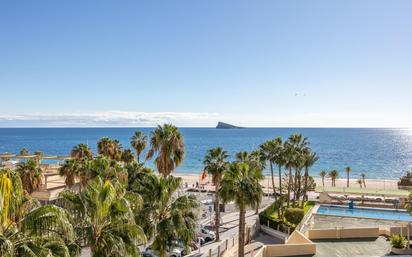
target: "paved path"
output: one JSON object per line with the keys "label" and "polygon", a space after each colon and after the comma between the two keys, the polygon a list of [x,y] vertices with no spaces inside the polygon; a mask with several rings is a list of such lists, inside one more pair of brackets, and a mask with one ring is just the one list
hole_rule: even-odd
{"label": "paved path", "polygon": [[[212,249],[212,256],[217,256],[217,249],[219,245],[223,245],[225,242],[225,240],[228,240],[228,244],[229,248],[233,246],[233,237],[237,241],[238,228],[239,216],[239,212],[235,212],[227,213],[222,216],[221,228],[227,231],[220,233],[221,242],[215,242],[202,246],[200,250],[195,251],[186,256],[192,257],[209,256],[209,249]],[[256,210],[250,210],[246,212],[246,223],[250,228],[255,223],[258,217],[259,216],[255,214]],[[259,211],[263,211],[266,207],[274,201],[274,198],[264,197],[261,207]]]}
{"label": "paved path", "polygon": [[[193,257],[208,256],[209,252],[209,249],[212,249],[212,255],[217,255],[217,250],[218,246],[224,244],[227,238],[229,246],[230,248],[233,244],[233,238],[236,237],[237,239],[238,229],[238,222],[239,212],[233,212],[222,216],[222,227],[228,230],[221,233],[220,236],[221,241],[208,244],[201,247],[199,253],[199,249],[186,256]],[[256,220],[258,216],[254,213],[256,212],[251,210],[246,212],[246,222],[249,226],[253,224]]]}
{"label": "paved path", "polygon": [[[261,233],[257,234],[259,235],[253,239],[252,240],[250,244],[245,245],[245,257],[253,257],[264,245],[275,244],[284,244],[284,241],[280,239],[266,234],[261,232]],[[238,252],[237,249],[233,249],[230,255],[228,256],[237,256]]]}

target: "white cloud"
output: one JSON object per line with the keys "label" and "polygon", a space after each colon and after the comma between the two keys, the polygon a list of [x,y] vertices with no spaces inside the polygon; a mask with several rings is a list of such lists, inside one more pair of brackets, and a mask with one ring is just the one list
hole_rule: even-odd
{"label": "white cloud", "polygon": [[177,112],[137,112],[115,111],[107,111],[105,112],[75,113],[39,113],[29,114],[9,115],[11,114],[0,115],[0,126],[11,127],[11,126],[22,127],[32,126],[36,127],[40,126],[50,127],[108,127],[112,126],[116,127],[129,126],[155,126],[155,125],[169,122],[181,126],[193,124],[202,124],[214,122],[218,115],[214,113]]}
{"label": "white cloud", "polygon": [[396,114],[386,113],[361,113],[329,112],[317,113],[287,114],[280,112],[276,114],[265,114],[257,113],[252,115],[250,114],[222,114],[202,112],[138,112],[116,111],[108,111],[104,112],[86,112],[64,113],[43,113],[21,114],[16,115],[10,114],[0,114],[0,127],[150,127],[165,123],[172,123],[180,127],[212,127],[216,125],[218,121],[223,121],[236,125],[246,127],[412,127],[412,120],[401,113]]}

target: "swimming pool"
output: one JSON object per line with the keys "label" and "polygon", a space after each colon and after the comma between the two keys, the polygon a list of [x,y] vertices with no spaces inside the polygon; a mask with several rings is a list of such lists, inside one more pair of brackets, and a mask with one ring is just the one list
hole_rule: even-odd
{"label": "swimming pool", "polygon": [[349,209],[348,207],[338,206],[326,205],[322,205],[317,209],[317,214],[331,215],[335,216],[354,217],[365,218],[384,219],[391,220],[408,221],[412,222],[412,215],[405,211],[389,210],[380,209],[364,208],[359,208]]}

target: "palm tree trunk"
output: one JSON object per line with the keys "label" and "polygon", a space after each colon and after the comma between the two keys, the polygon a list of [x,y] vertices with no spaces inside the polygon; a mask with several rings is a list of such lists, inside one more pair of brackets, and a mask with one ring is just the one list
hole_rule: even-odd
{"label": "palm tree trunk", "polygon": [[219,186],[218,187],[219,183],[216,183],[215,194],[215,201],[214,205],[215,211],[215,227],[216,241],[220,241],[219,227],[220,225],[220,209],[219,202],[220,204],[219,198],[219,194],[218,190]]}
{"label": "palm tree trunk", "polygon": [[282,166],[280,165],[278,165],[278,169],[279,181],[279,187],[280,195],[282,195],[282,172],[281,170]]}
{"label": "palm tree trunk", "polygon": [[282,213],[283,200],[281,199],[283,199],[283,195],[281,195],[279,199],[280,203],[279,207],[277,209],[278,214],[278,218],[279,220],[283,220]]}
{"label": "palm tree trunk", "polygon": [[[283,198],[282,187],[282,166],[280,165],[278,165],[279,184],[279,188],[280,196],[279,201],[281,201],[283,206],[283,200],[284,202]],[[280,206],[278,209],[278,216],[281,221],[282,219],[282,209]]]}
{"label": "palm tree trunk", "polygon": [[299,200],[300,188],[300,179],[299,172],[298,168],[295,168],[294,185],[294,193],[293,202],[292,206],[294,207],[296,206],[296,202]]}
{"label": "palm tree trunk", "polygon": [[347,172],[347,187],[349,187],[349,172]]}
{"label": "palm tree trunk", "polygon": [[244,253],[245,237],[245,214],[246,212],[244,206],[240,207],[239,216],[239,232],[238,253],[238,257],[244,257]]}
{"label": "palm tree trunk", "polygon": [[163,159],[164,163],[164,171],[163,176],[166,177],[167,177],[168,173],[168,164],[166,154]]}
{"label": "palm tree trunk", "polygon": [[294,207],[296,199],[296,195],[297,183],[297,171],[295,168],[294,176],[292,180],[293,185],[292,189],[294,194],[293,197],[292,206]]}
{"label": "palm tree trunk", "polygon": [[302,203],[302,209],[304,206],[304,202],[308,200],[307,192],[308,186],[308,167],[305,167],[304,180],[304,187],[303,189],[304,191]]}
{"label": "palm tree trunk", "polygon": [[301,178],[302,178],[301,174],[301,170],[299,169],[297,173],[297,197],[296,195],[297,204],[298,204],[300,199],[301,193],[301,185],[302,183]]}
{"label": "palm tree trunk", "polygon": [[322,183],[324,189],[324,177],[322,177]]}
{"label": "palm tree trunk", "polygon": [[274,177],[273,164],[274,163],[270,162],[271,178],[273,190],[275,198],[275,202],[277,200],[277,196],[275,186]]}
{"label": "palm tree trunk", "polygon": [[165,251],[162,249],[159,251],[159,257],[165,257],[166,255]]}
{"label": "palm tree trunk", "polygon": [[293,182],[292,179],[292,169],[290,166],[289,171],[288,186],[287,201],[287,207],[290,207],[290,194],[292,183]]}

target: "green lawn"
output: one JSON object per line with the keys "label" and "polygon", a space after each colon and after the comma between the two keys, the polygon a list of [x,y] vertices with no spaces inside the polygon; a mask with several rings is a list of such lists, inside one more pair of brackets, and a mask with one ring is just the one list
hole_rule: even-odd
{"label": "green lawn", "polygon": [[311,201],[307,202],[306,201],[304,208],[304,210],[305,216],[306,214],[315,204],[315,202]]}
{"label": "green lawn", "polygon": [[[306,216],[306,213],[316,204],[312,201],[308,201],[310,202],[306,202],[304,206],[304,213]],[[275,219],[278,219],[278,213],[276,209],[270,216]],[[286,207],[286,204],[283,206]]]}

